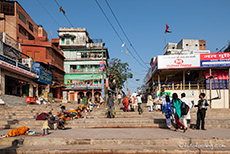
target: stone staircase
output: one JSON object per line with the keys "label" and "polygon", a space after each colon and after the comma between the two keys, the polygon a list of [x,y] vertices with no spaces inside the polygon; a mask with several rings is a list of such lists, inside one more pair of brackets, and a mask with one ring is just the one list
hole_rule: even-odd
{"label": "stone staircase", "polygon": [[[136,112],[124,112],[120,109],[123,105],[115,105],[116,109],[116,117],[113,119],[106,118],[106,111],[104,105],[99,108],[95,108],[93,112],[83,114],[89,118],[85,119],[76,119],[68,121],[67,130],[63,130],[51,131],[51,135],[40,137],[29,137],[22,136],[10,138],[4,138],[0,139],[0,153],[45,153],[49,154],[74,153],[139,153],[214,153],[230,153],[230,136],[229,132],[230,128],[230,109],[208,109],[206,117],[206,124],[207,132],[198,131],[190,129],[187,133],[176,132],[166,129],[165,116],[160,112],[148,112],[148,108],[143,103],[142,106],[144,112],[140,115]],[[44,121],[36,121],[35,118],[39,113],[52,111],[54,115],[60,110],[60,106],[65,105],[67,109],[70,108],[77,108],[78,104],[74,102],[70,103],[56,103],[44,105],[32,105],[0,108],[0,132],[7,133],[10,129],[22,126],[26,126],[40,133]],[[216,148],[212,149],[206,148],[182,148],[178,146],[181,143],[188,145],[193,144],[208,144],[224,145],[224,148]],[[191,109],[191,118],[189,125],[190,127],[196,123],[196,109]],[[17,147],[11,146],[14,142],[18,143]],[[20,143],[21,139],[23,141],[21,146]],[[221,133],[227,134],[223,136]]]}
{"label": "stone staircase", "polygon": [[16,96],[12,95],[0,95],[0,99],[3,101],[6,106],[14,106],[12,107],[17,106],[24,106],[28,105],[26,103],[26,98]]}

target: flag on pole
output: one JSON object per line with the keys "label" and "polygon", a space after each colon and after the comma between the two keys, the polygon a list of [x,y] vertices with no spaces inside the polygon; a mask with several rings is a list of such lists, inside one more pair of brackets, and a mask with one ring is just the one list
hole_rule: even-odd
{"label": "flag on pole", "polygon": [[124,47],[125,43],[124,44],[123,42],[122,47]]}
{"label": "flag on pole", "polygon": [[171,33],[173,32],[168,30],[169,28],[168,24],[167,23],[166,26],[165,34],[167,33]]}
{"label": "flag on pole", "polygon": [[127,50],[126,51],[126,52],[129,57],[129,54]]}

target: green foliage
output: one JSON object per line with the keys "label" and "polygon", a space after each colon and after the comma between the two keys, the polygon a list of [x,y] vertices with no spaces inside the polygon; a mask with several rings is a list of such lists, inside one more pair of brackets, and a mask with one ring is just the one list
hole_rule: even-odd
{"label": "green foliage", "polygon": [[131,70],[128,63],[122,63],[120,59],[116,58],[113,58],[109,61],[108,66],[108,73],[110,88],[113,90],[115,90],[116,87],[120,89],[122,89],[122,87],[127,79],[133,77],[133,74],[130,72]]}

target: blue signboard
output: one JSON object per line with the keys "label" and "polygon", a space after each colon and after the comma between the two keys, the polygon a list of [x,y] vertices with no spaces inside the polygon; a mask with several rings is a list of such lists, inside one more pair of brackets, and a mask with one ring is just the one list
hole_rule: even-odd
{"label": "blue signboard", "polygon": [[48,65],[41,63],[37,62],[33,62],[33,69],[37,70],[39,73],[39,77],[38,81],[46,84],[51,85],[52,83],[52,73],[51,69],[48,69]]}
{"label": "blue signboard", "polygon": [[101,80],[102,88],[102,98],[106,97],[105,96],[104,81],[104,79]]}

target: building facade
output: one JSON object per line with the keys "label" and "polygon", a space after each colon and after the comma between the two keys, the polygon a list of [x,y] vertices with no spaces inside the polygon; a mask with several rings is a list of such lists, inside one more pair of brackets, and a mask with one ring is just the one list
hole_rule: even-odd
{"label": "building facade", "polygon": [[[15,45],[20,46],[17,41],[10,37],[10,36],[3,32],[4,33],[0,33],[0,81],[1,85],[0,94],[3,95],[13,95],[17,96],[24,97],[28,96],[33,97],[37,96],[38,88],[38,83],[34,81],[37,80],[39,76],[39,73],[35,70],[30,67],[31,66],[25,65],[23,63],[23,57],[27,57],[29,60],[29,57],[21,52],[20,51],[19,49],[14,47]],[[32,59],[30,59],[31,61],[32,63]],[[10,45],[13,44],[14,46]]]}
{"label": "building facade", "polygon": [[4,32],[10,36],[12,38],[17,41],[20,41],[20,39],[27,40],[34,40],[37,36],[38,38],[38,28],[37,24],[36,24],[22,7],[17,1],[0,1],[0,32]]}
{"label": "building facade", "polygon": [[[105,88],[104,81],[106,78],[107,60],[109,56],[107,48],[104,48],[104,44],[101,39],[96,40],[92,40],[89,35],[85,28],[59,28],[58,33],[59,31],[59,43],[61,50],[64,54],[65,58],[64,65],[65,75],[64,82],[66,86],[64,90],[67,96],[69,101],[76,101],[85,96],[97,100],[100,98],[98,97],[105,95],[103,89]],[[103,70],[99,69],[99,64],[105,62],[105,67]]]}
{"label": "building facade", "polygon": [[[35,61],[47,64],[52,71],[52,84],[50,85],[50,89],[53,94],[55,98],[62,98],[62,93],[61,89],[64,83],[64,56],[59,47],[59,39],[49,41],[47,37],[47,33],[41,25],[37,25],[17,1],[0,1],[0,32],[4,32],[10,37],[18,43],[14,44],[10,44],[13,46],[29,57],[31,57],[28,60],[27,56],[23,56],[24,60],[22,62],[23,64],[32,66],[30,59],[32,59]],[[43,84],[39,84],[41,87],[46,87]],[[20,48],[18,45],[20,42]]]}
{"label": "building facade", "polygon": [[[59,47],[59,40],[55,39],[52,39],[50,43],[50,41],[48,41],[47,37],[39,37],[34,40],[21,40],[21,46],[22,52],[32,58],[37,62],[45,63],[45,64],[49,65],[51,70],[52,70],[52,83],[50,86],[50,92],[53,93],[53,97],[61,99],[62,97],[62,89],[64,82],[64,74],[65,76],[64,67],[64,60],[65,58]],[[41,85],[44,90],[45,86]]]}
{"label": "building facade", "polygon": [[193,54],[206,53],[210,53],[210,50],[206,50],[206,40],[190,39],[183,39],[178,43],[168,43],[164,48],[164,55],[180,55]]}
{"label": "building facade", "polygon": [[[199,94],[202,92],[206,94],[206,98],[210,103],[212,108],[230,108],[230,84],[229,80],[230,66],[230,54],[226,52],[210,53],[210,50],[202,50],[206,44],[205,40],[193,40],[183,39],[180,43],[176,44],[169,43],[166,50],[164,50],[165,55],[159,55],[156,57],[151,59],[151,68],[149,69],[144,81],[149,87],[149,92],[153,92],[158,94],[165,91],[178,94],[179,97],[181,93],[186,93],[186,96],[194,102],[194,104],[197,104],[199,99]],[[184,48],[179,50],[174,48]]]}

